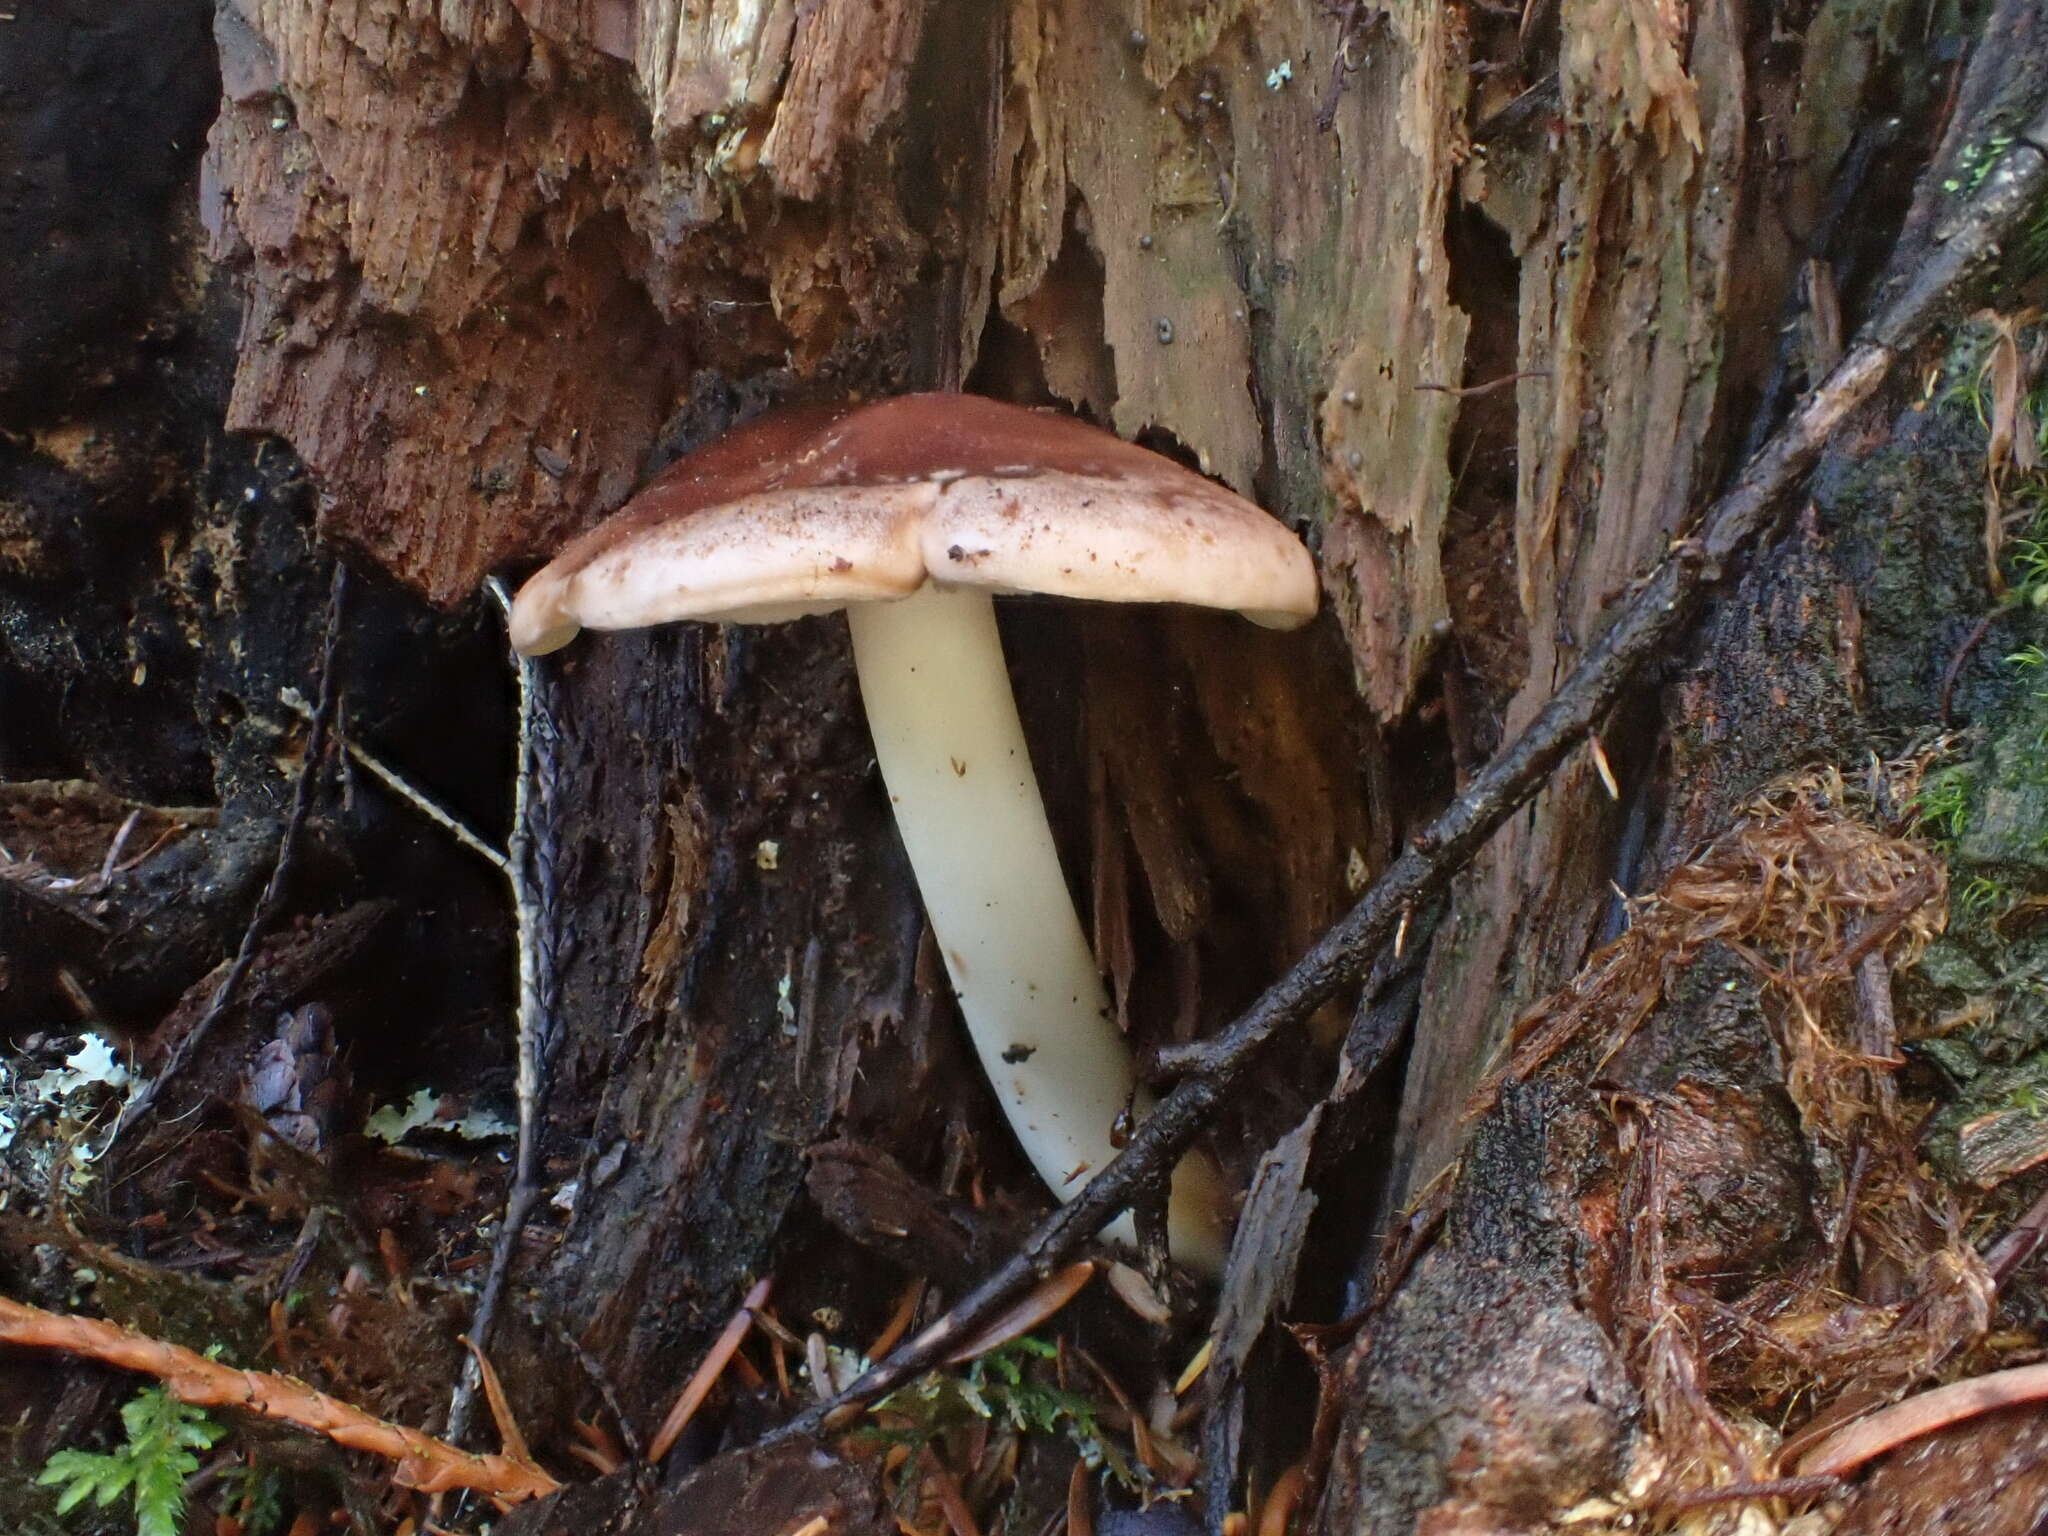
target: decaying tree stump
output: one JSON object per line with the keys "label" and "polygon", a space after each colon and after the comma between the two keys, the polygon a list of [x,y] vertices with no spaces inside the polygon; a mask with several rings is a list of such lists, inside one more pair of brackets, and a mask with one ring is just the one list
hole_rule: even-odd
{"label": "decaying tree stump", "polygon": [[[310,760],[289,687],[499,846],[512,830],[513,681],[484,578],[519,573],[626,497],[652,468],[771,404],[928,388],[1066,405],[1255,496],[1318,550],[1327,614],[1297,636],[1198,615],[1021,607],[1003,620],[1034,754],[1121,1021],[1147,1052],[1210,1034],[1287,967],[1588,652],[1622,597],[1836,354],[1891,253],[1939,238],[1939,173],[1975,175],[1958,123],[2019,121],[2039,92],[2037,19],[2015,2],[1971,30],[1911,37],[1894,0],[1783,8],[1588,0],[1528,8],[1070,1],[232,0],[77,4],[0,20],[6,244],[24,259],[0,338],[0,848],[0,1018],[15,1045],[91,1026],[121,1033],[151,1069],[209,1007],[285,837],[294,861],[252,976],[165,1105],[203,1130],[147,1133],[79,1240],[146,1259],[148,1210],[246,1159],[247,1078],[292,1011],[318,1005],[356,1110],[421,1088],[510,1110],[515,926],[497,875],[346,761]],[[1261,1310],[1227,1353],[1232,1422],[1212,1522],[1307,1456],[1328,1532],[1523,1529],[1635,1484],[1674,1440],[1631,1306],[1652,1260],[1620,1244],[1653,1140],[1690,1237],[1683,1272],[1795,1270],[1832,1242],[1811,1213],[1849,1185],[1784,1076],[1767,990],[1731,953],[1709,952],[1614,1061],[1546,1056],[1463,1112],[1518,1017],[1539,1017],[1627,916],[1780,774],[1894,757],[1944,713],[2002,708],[1995,660],[2029,642],[2023,614],[1987,633],[1976,438],[1931,427],[1908,379],[1844,432],[1805,512],[1723,599],[1697,647],[1649,683],[1488,847],[1361,1012],[1399,1068],[1324,1097],[1343,1007],[1282,1044],[1206,1138],[1240,1186],[1284,1132],[1301,1198],[1267,1229],[1300,1247],[1262,1307],[1323,1325],[1320,1462],[1307,1374]],[[997,1127],[959,1042],[878,780],[839,620],[592,638],[542,665],[543,948],[550,962],[543,1182],[490,1351],[528,1435],[554,1466],[578,1418],[649,1430],[755,1278],[777,1274],[783,1320],[857,1344],[890,1317],[911,1230],[965,1234],[927,1267],[955,1292],[1047,1201]],[[417,1379],[383,1406],[431,1420],[454,1377],[480,1218],[504,1197],[496,1168],[372,1179],[340,1126],[277,1186],[275,1270],[203,1294],[254,1348],[290,1348],[273,1282],[312,1263],[429,1297],[403,1309]],[[624,1473],[507,1521],[524,1532],[691,1529],[690,1488],[776,1486],[790,1519],[876,1520],[841,1462],[780,1474],[785,1447],[655,1494]],[[1901,551],[1870,458],[1893,451],[1957,500]],[[1380,1269],[1372,1240],[1416,1200],[1439,1221]],[[1722,1163],[1745,1221],[1717,1226],[1685,1194]],[[1169,1381],[1201,1332],[1182,1323],[1132,1348]],[[1900,1277],[1859,1255],[1858,1302],[1896,1303]],[[26,1227],[0,1243],[0,1279],[29,1285]],[[323,599],[334,559],[351,571],[333,631]],[[1952,1232],[1923,1243],[1975,1276]]]}

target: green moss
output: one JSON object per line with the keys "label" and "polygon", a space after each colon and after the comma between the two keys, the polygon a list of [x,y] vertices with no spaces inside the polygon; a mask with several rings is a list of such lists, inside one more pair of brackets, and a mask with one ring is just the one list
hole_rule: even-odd
{"label": "green moss", "polygon": [[[1976,1017],[1949,1046],[1973,1052],[1999,1071],[2011,1072],[2048,1046],[2048,924],[2039,920],[2048,907],[2048,606],[2048,529],[2037,512],[2004,552],[2008,599],[1997,607],[1987,588],[1943,592],[1940,601],[1953,604],[1937,645],[1919,657],[1918,679],[1952,678],[1957,715],[1972,721],[1950,761],[1926,775],[1912,808],[1918,833],[1941,848],[1950,866],[1948,931],[1929,951],[1909,985],[1920,992],[1915,1011],[1930,1020],[1971,1008]],[[1892,523],[1887,546],[1920,551],[1921,559],[1902,559],[1900,581],[1874,583],[1909,604],[1923,603],[1903,577],[1927,565],[1929,526],[1944,523],[1981,539],[1982,459],[1982,429],[1965,411],[1942,411],[1930,428],[1957,445],[1957,468],[1968,468],[1975,483],[1958,480],[1950,516]],[[2001,1087],[1975,1084],[1956,1107],[1956,1125],[1969,1123],[1971,1110],[1988,1114]],[[1979,1147],[1966,1153],[1949,1150],[1982,1175],[2011,1149]],[[1959,660],[1973,615],[1990,612],[1992,621],[1972,652]],[[2024,1131],[2019,1105],[2000,1101],[2000,1134]],[[1953,551],[1966,568],[1983,569],[1979,548]],[[1881,602],[1866,599],[1872,631],[1885,627]],[[1866,636],[1866,655],[1875,658],[1887,642]],[[2048,507],[2048,495],[2030,486],[2027,497]],[[1898,674],[1902,706],[1911,668]],[[1944,1062],[1944,1076],[1957,1080],[1952,1062]]]}
{"label": "green moss", "polygon": [[[1997,985],[1997,973],[1973,947],[1960,936],[1962,923],[1959,916],[1952,925],[1959,931],[1935,941],[1923,955],[1917,974],[1920,981],[1935,988],[1968,996],[1988,993]],[[1955,900],[1952,896],[1951,911],[1955,910]]]}
{"label": "green moss", "polygon": [[1970,764],[1958,764],[1928,775],[1911,807],[1916,828],[1922,835],[1947,844],[1954,844],[1969,828],[1971,793]]}
{"label": "green moss", "polygon": [[1974,923],[1997,920],[2009,912],[2018,900],[2018,895],[2006,883],[1989,876],[1980,875],[1972,878],[1951,892],[1951,911],[1960,920]]}
{"label": "green moss", "polygon": [[219,1348],[231,1361],[259,1360],[271,1344],[266,1301],[257,1287],[227,1284],[155,1266],[110,1264],[93,1274],[93,1309],[154,1337],[199,1351]]}
{"label": "green moss", "polygon": [[1975,193],[2013,144],[2013,135],[2005,133],[1993,133],[1980,140],[1966,144],[1958,151],[1954,173],[1942,182],[1943,190],[1952,195],[1966,197]]}
{"label": "green moss", "polygon": [[1983,744],[1968,762],[1934,776],[1930,783],[1939,819],[1928,818],[1950,846],[1952,861],[1963,888],[1979,877],[1999,881],[2033,894],[2048,893],[2048,751],[2048,694],[2035,687],[2031,668],[2012,667],[2018,687],[1988,731]]}

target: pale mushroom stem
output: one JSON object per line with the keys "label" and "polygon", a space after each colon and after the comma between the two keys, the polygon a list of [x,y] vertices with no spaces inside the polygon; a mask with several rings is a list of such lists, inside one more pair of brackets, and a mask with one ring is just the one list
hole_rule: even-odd
{"label": "pale mushroom stem", "polygon": [[[847,610],[857,668],[880,768],[926,909],[980,1060],[1024,1151],[1061,1200],[1073,1199],[1115,1153],[1111,1133],[1133,1090],[1136,1076],[1065,883],[1018,718],[989,595],[928,587],[901,601],[860,604]],[[1196,1153],[1176,1169],[1169,1206],[1169,1239],[1176,1258],[1213,1275],[1222,1265],[1220,1182],[1208,1160]],[[1129,1242],[1131,1225],[1126,1217],[1108,1231]]]}

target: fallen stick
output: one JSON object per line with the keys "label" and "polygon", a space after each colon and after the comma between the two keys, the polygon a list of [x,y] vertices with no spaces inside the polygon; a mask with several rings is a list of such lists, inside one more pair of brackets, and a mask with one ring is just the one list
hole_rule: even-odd
{"label": "fallen stick", "polygon": [[1306,955],[1222,1033],[1175,1058],[1191,1069],[1080,1195],[1043,1221],[1015,1254],[941,1318],[829,1401],[794,1419],[768,1438],[777,1440],[842,1427],[865,1405],[937,1365],[1028,1286],[1049,1277],[1146,1190],[1160,1185],[1223,1098],[1242,1080],[1267,1042],[1356,978],[1411,914],[1441,894],[1497,828],[1528,802],[1652,660],[1670,655],[1714,584],[1768,526],[1778,499],[1794,486],[1844,419],[1875,392],[1899,357],[1930,329],[1942,307],[2024,219],[2048,186],[2048,112],[2029,124],[1946,227],[1946,236],[1918,270],[1901,280],[1882,313],[1862,329],[1840,362],[1745,467],[1733,486],[1632,590],[1615,620],[1521,735],[1504,747]]}
{"label": "fallen stick", "polygon": [[395,1481],[429,1494],[457,1488],[474,1489],[505,1505],[551,1494],[561,1485],[535,1463],[522,1457],[467,1452],[415,1430],[382,1420],[290,1377],[230,1367],[179,1346],[160,1341],[107,1321],[56,1313],[0,1297],[0,1344],[54,1348],[159,1378],[170,1395],[195,1406],[237,1408],[298,1425],[348,1448],[372,1452],[396,1462]]}
{"label": "fallen stick", "polygon": [[[507,847],[498,866],[507,882],[515,928],[518,988],[515,1015],[518,1131],[513,1180],[469,1331],[480,1350],[488,1346],[522,1232],[543,1195],[540,1160],[541,1110],[556,1031],[553,1008],[554,954],[545,919],[554,901],[555,841],[553,807],[556,729],[532,658],[513,656],[518,703],[512,818]],[[466,1362],[452,1395],[445,1427],[448,1440],[459,1442],[466,1432],[482,1377],[476,1359]],[[503,584],[493,576],[485,586],[500,609],[509,612],[510,598]]]}
{"label": "fallen stick", "polygon": [[1967,1419],[1999,1410],[2048,1400],[2048,1364],[2037,1364],[1989,1373],[1917,1394],[1848,1424],[1799,1457],[1796,1470],[1803,1477],[1839,1477],[1901,1445]]}

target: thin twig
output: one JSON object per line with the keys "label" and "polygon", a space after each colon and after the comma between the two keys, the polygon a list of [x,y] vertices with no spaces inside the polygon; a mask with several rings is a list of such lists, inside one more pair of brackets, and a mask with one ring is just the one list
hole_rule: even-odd
{"label": "thin twig", "polygon": [[[518,692],[518,721],[512,821],[507,853],[500,865],[507,880],[515,921],[518,976],[516,1082],[519,1126],[514,1180],[469,1331],[480,1347],[487,1346],[518,1238],[542,1194],[539,1158],[540,1114],[544,1096],[544,1080],[554,1038],[551,1003],[554,973],[552,942],[546,919],[553,900],[555,860],[553,800],[556,777],[556,734],[552,716],[541,695],[538,671],[531,659],[514,654]],[[451,1398],[446,1427],[447,1438],[459,1442],[472,1414],[481,1374],[473,1360],[466,1364]],[[494,576],[486,586],[502,611],[509,613],[510,594]]]}
{"label": "thin twig", "polygon": [[[456,817],[395,770],[350,739],[344,739],[342,745],[348,756],[401,800],[447,832],[455,841],[503,872],[507,867],[507,855],[487,843]],[[296,689],[286,688],[279,691],[279,701],[303,718],[311,720],[314,709]]]}
{"label": "thin twig", "polygon": [[1515,371],[1478,384],[1460,387],[1434,382],[1420,382],[1413,387],[1418,391],[1437,392],[1457,398],[1471,398],[1486,395],[1525,379],[1550,377],[1550,371],[1543,369]]}
{"label": "thin twig", "polygon": [[138,806],[131,810],[121,823],[106,852],[99,871],[91,888],[96,891],[104,891],[112,879],[119,866],[119,859],[127,841],[142,815],[142,809]]}
{"label": "thin twig", "polygon": [[232,1407],[299,1425],[346,1447],[368,1451],[398,1462],[394,1477],[401,1485],[429,1492],[473,1487],[506,1504],[551,1493],[560,1485],[531,1460],[509,1455],[480,1455],[464,1451],[412,1429],[380,1419],[290,1377],[235,1368],[104,1320],[58,1314],[0,1297],[0,1343],[58,1349],[157,1377],[172,1396],[193,1405]]}
{"label": "thin twig", "polygon": [[1984,1251],[1983,1259],[1994,1285],[2002,1290],[2014,1272],[2037,1252],[2048,1237],[2048,1190],[2044,1190],[2013,1227]]}
{"label": "thin twig", "polygon": [[337,560],[332,567],[324,630],[318,662],[317,698],[290,808],[271,873],[244,930],[237,953],[200,1018],[173,1048],[155,1076],[138,1087],[117,1116],[108,1144],[112,1145],[150,1109],[165,1087],[187,1063],[233,1002],[255,959],[264,936],[278,912],[300,834],[312,804],[338,697],[336,653],[341,628],[347,581],[345,566]]}
{"label": "thin twig", "polygon": [[1632,592],[1618,616],[1521,735],[1505,747],[1298,963],[1199,1054],[1199,1066],[1162,1100],[1124,1149],[1067,1205],[1041,1223],[1020,1249],[945,1315],[830,1401],[789,1422],[771,1438],[809,1435],[850,1422],[861,1406],[933,1367],[1027,1287],[1053,1273],[1178,1159],[1276,1033],[1299,1022],[1352,979],[1391,937],[1401,917],[1442,893],[1493,832],[1536,794],[1556,767],[1652,661],[1671,655],[1711,588],[1770,524],[1777,501],[1804,475],[1838,425],[1879,387],[1902,352],[1924,335],[1958,287],[1995,253],[1999,240],[2029,212],[2048,179],[2048,112],[2017,138],[1923,265],[1902,282],[1881,315],[1861,332],[1841,362],[1771,438],[1704,518],[1696,537],[1677,542]]}

